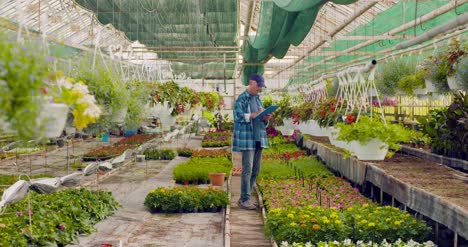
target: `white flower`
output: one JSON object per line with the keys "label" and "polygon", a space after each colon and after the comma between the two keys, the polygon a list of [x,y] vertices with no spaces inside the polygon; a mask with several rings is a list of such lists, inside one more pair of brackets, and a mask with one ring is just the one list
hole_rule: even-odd
{"label": "white flower", "polygon": [[280,246],[283,247],[289,247],[289,246],[288,242],[284,241],[282,241]]}
{"label": "white flower", "polygon": [[60,88],[62,87],[68,90],[70,90],[73,86],[73,84],[68,80],[64,77],[61,77],[56,80],[57,87],[58,86]]}
{"label": "white flower", "polygon": [[432,247],[436,246],[432,241],[428,241],[424,243],[423,242],[423,246],[428,247]]}
{"label": "white flower", "polygon": [[89,93],[87,85],[85,85],[81,83],[77,83],[73,84],[73,90],[78,92],[83,95],[88,95]]}
{"label": "white flower", "polygon": [[345,239],[343,242],[344,246],[352,246],[353,244],[351,240],[349,239]]}
{"label": "white flower", "polygon": [[92,105],[88,105],[87,109],[83,112],[83,115],[87,115],[91,117],[92,118],[98,118],[100,116],[102,111],[101,110],[96,104],[90,104]]}
{"label": "white flower", "polygon": [[312,242],[307,242],[305,245],[305,247],[312,247],[314,246],[310,243]]}

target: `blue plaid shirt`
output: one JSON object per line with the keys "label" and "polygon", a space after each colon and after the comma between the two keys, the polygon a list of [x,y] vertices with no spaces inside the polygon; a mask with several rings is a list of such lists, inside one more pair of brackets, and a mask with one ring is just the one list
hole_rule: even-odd
{"label": "blue plaid shirt", "polygon": [[[232,145],[233,149],[233,152],[237,152],[249,150],[255,150],[255,141],[253,129],[253,121],[246,119],[245,114],[250,114],[251,110],[250,103],[251,97],[255,97],[257,104],[263,108],[263,105],[259,98],[251,95],[250,95],[247,90],[240,94],[235,103],[234,110],[234,129]],[[268,143],[266,131],[266,126],[262,121],[260,124],[260,141],[262,149],[268,148]]]}

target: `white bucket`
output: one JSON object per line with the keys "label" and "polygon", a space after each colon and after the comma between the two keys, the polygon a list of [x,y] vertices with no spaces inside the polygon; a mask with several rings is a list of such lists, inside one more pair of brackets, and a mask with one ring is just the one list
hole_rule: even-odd
{"label": "white bucket", "polygon": [[352,152],[356,155],[359,160],[384,160],[386,155],[388,151],[388,145],[383,143],[380,139],[378,139],[374,138],[364,145],[362,145],[357,141],[352,141],[350,142],[351,148],[353,150],[349,150]]}

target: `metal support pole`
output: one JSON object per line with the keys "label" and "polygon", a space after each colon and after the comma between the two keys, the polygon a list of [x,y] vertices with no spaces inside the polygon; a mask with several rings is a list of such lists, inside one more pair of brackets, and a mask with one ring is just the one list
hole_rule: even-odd
{"label": "metal support pole", "polygon": [[383,191],[380,187],[380,204],[383,205],[383,198],[384,196]]}
{"label": "metal support pole", "polygon": [[439,240],[439,223],[437,222],[435,222],[435,244],[438,244]]}
{"label": "metal support pole", "polygon": [[454,232],[454,245],[452,246],[457,247],[458,247],[458,236],[457,232]]}
{"label": "metal support pole", "polygon": [[392,207],[394,207],[395,201],[393,195],[391,199]]}

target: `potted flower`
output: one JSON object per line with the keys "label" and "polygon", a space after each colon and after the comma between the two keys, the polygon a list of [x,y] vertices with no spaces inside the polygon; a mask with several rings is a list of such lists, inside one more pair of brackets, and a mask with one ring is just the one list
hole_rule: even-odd
{"label": "potted flower", "polygon": [[64,77],[60,72],[55,75],[51,76],[50,81],[46,83],[49,85],[45,90],[45,93],[53,98],[53,102],[65,104],[67,108],[71,108],[73,117],[73,124],[78,131],[80,131],[85,128],[91,123],[95,123],[101,114],[102,112],[95,99],[94,96],[89,93],[87,85],[80,81],[75,81],[71,78]]}
{"label": "potted flower", "polygon": [[377,119],[372,119],[366,116],[360,117],[358,122],[348,125],[341,123],[335,126],[340,129],[338,140],[346,141],[351,144],[350,152],[354,152],[359,160],[383,160],[388,153],[388,156],[393,155],[393,152],[388,152],[389,149],[396,151],[401,148],[397,143],[409,142],[410,132],[400,125],[394,124],[386,124]]}

